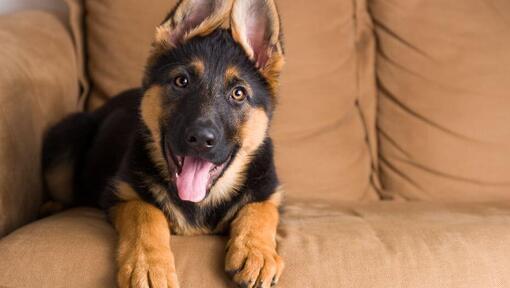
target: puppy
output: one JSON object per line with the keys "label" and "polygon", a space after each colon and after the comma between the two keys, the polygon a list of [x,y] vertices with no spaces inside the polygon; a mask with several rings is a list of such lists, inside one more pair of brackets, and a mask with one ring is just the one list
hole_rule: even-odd
{"label": "puppy", "polygon": [[270,287],[278,281],[284,265],[276,250],[276,231],[279,220],[278,209],[282,195],[274,167],[272,142],[268,135],[269,124],[275,107],[278,78],[284,62],[279,16],[273,0],[181,0],[156,30],[153,48],[147,63],[142,87],[124,92],[96,111],[79,113],[70,116],[48,131],[44,142],[43,163],[45,184],[54,202],[64,207],[79,205],[99,205],[106,210],[119,235],[117,280],[120,287],[179,287],[170,242],[170,234],[195,235],[229,232],[225,269],[241,287]]}

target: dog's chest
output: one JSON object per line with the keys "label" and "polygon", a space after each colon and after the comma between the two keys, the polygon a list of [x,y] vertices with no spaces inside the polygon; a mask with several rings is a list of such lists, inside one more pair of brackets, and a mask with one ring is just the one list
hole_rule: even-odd
{"label": "dog's chest", "polygon": [[225,199],[219,202],[207,201],[201,204],[196,204],[181,201],[175,197],[171,197],[175,191],[171,191],[163,185],[153,183],[149,187],[148,192],[153,201],[164,213],[168,220],[170,229],[174,234],[181,235],[193,235],[216,234],[222,233],[228,230],[230,223],[236,215],[239,210],[250,201],[249,193],[238,192],[229,199]]}
{"label": "dog's chest", "polygon": [[162,209],[167,216],[172,233],[179,235],[193,235],[216,234],[223,233],[228,230],[230,223],[244,203],[243,201],[238,202],[227,205],[221,205],[217,207],[183,207],[170,201],[165,201],[162,206]]}

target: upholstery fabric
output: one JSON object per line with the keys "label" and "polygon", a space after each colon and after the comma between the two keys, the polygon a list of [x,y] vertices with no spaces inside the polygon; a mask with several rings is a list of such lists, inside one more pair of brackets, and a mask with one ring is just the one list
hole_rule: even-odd
{"label": "upholstery fabric", "polygon": [[84,25],[84,15],[83,2],[80,0],[65,0],[68,9],[69,25],[74,46],[77,70],[77,74],[80,86],[79,109],[83,111],[90,91],[90,85],[87,73],[86,74],[87,66],[86,62],[87,60],[85,46]]}
{"label": "upholstery fabric", "polygon": [[[319,5],[312,1],[296,0],[278,0],[286,41],[287,66],[283,74],[280,102],[275,118],[272,134],[275,138],[278,169],[289,197],[329,199],[343,201],[361,201],[374,200],[378,198],[374,188],[379,183],[375,174],[376,161],[375,120],[375,99],[374,40],[371,21],[366,9],[365,1],[325,0]],[[85,5],[89,72],[92,85],[92,94],[88,106],[92,109],[102,104],[104,100],[128,88],[139,86],[155,28],[176,1],[164,0],[137,1],[133,0],[86,0]]]}
{"label": "upholstery fabric", "polygon": [[[278,287],[365,288],[407,287],[420,288],[485,288],[510,287],[510,204],[443,204],[421,203],[380,203],[351,206],[333,205],[326,202],[307,202],[292,203],[287,207],[279,234],[279,249],[286,262],[286,269]],[[98,210],[81,208],[59,214],[23,227],[0,241],[0,286],[18,287],[113,287],[115,282],[114,251],[115,233]],[[211,287],[232,287],[222,268],[226,238],[217,236],[174,237],[172,239],[172,248],[175,254],[177,271],[182,287],[196,288]]]}
{"label": "upholstery fabric", "polygon": [[407,0],[403,1],[371,1],[371,11],[373,15],[379,44],[377,54],[377,75],[380,87],[378,117],[380,148],[381,179],[384,187],[385,197],[399,199],[454,202],[467,201],[510,201],[510,52],[510,2],[502,0],[475,1]]}
{"label": "upholstery fabric", "polygon": [[308,1],[287,0],[278,2],[281,11],[286,42],[287,65],[283,73],[279,105],[276,111],[272,134],[275,139],[277,166],[289,198],[303,198],[326,199],[334,201],[364,201],[377,199],[375,169],[375,138],[372,134],[375,130],[375,90],[373,33],[370,19],[362,1],[327,0],[321,1],[321,5]]}
{"label": "upholstery fabric", "polygon": [[0,72],[0,237],[33,219],[37,213],[42,197],[42,189],[40,165],[40,154],[43,131],[75,108],[78,91],[77,78],[72,43],[65,27],[56,16],[45,12],[28,11],[0,17],[0,61],[1,65]]}

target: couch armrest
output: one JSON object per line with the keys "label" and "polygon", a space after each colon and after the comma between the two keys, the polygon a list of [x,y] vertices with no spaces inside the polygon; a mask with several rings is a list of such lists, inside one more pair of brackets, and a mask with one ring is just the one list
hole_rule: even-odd
{"label": "couch armrest", "polygon": [[71,38],[64,24],[55,16],[47,12],[37,11],[26,11],[19,13],[0,17],[0,237],[36,218],[43,196],[40,166],[42,135],[46,128],[77,108],[79,89],[77,79],[76,62]]}

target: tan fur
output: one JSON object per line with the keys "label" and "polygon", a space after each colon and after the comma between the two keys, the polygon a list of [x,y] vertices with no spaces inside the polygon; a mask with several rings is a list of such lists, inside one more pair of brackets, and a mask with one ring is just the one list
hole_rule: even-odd
{"label": "tan fur", "polygon": [[170,37],[171,28],[167,25],[169,24],[164,24],[162,25],[157,27],[156,30],[155,38],[154,42],[159,44],[168,43],[168,40]]}
{"label": "tan fur", "polygon": [[211,189],[208,197],[198,204],[202,206],[216,205],[224,201],[228,201],[241,186],[245,180],[247,167],[253,158],[253,154],[260,146],[266,137],[268,127],[269,119],[267,115],[263,109],[252,109],[249,114],[246,122],[244,123],[240,133],[241,146],[237,154],[227,169]]}
{"label": "tan fur", "polygon": [[191,63],[191,65],[195,71],[199,76],[202,76],[205,72],[205,65],[203,60],[201,59],[195,58]]}
{"label": "tan fur", "polygon": [[281,274],[284,267],[284,263],[276,251],[276,234],[279,217],[277,206],[269,200],[264,202],[247,204],[239,212],[237,216],[231,225],[230,239],[227,245],[227,252],[225,266],[225,270],[234,274],[233,279],[235,282],[244,287],[258,287],[269,288],[272,284],[273,280],[277,282]]}
{"label": "tan fur", "polygon": [[52,167],[46,171],[44,176],[46,180],[51,198],[56,201],[64,205],[68,205],[72,203],[73,199],[73,185],[74,161],[67,159],[56,164]]}
{"label": "tan fur", "polygon": [[151,139],[147,139],[148,148],[152,159],[159,169],[161,176],[168,180],[170,174],[168,170],[167,162],[164,155],[163,150],[160,144],[161,142],[160,124],[168,111],[163,111],[163,105],[161,97],[161,86],[152,86],[144,95],[140,107],[141,117],[151,134]]}
{"label": "tan fur", "polygon": [[114,183],[115,189],[115,194],[120,200],[124,201],[141,200],[141,199],[137,192],[127,183],[119,180]]}
{"label": "tan fur", "polygon": [[268,116],[265,111],[261,107],[256,109],[252,109],[249,113],[247,120],[241,128],[240,135],[242,142],[241,150],[243,150],[249,154],[250,154],[256,151],[266,138],[269,125],[269,120]]}
{"label": "tan fur", "polygon": [[235,66],[230,66],[226,69],[225,74],[225,82],[228,83],[233,80],[240,77],[239,69]]}
{"label": "tan fur", "polygon": [[165,287],[178,288],[179,286],[175,271],[174,256],[170,249],[170,234],[169,225],[163,213],[155,207],[142,201],[134,201],[124,202],[115,206],[111,211],[113,223],[119,234],[119,245],[117,258],[119,270],[118,269],[117,279],[119,287]]}
{"label": "tan fur", "polygon": [[276,95],[278,90],[279,84],[279,78],[282,70],[285,64],[285,59],[282,53],[273,53],[269,59],[267,64],[262,68],[261,72],[264,76],[267,81],[268,81],[270,89],[271,89],[272,95]]}

